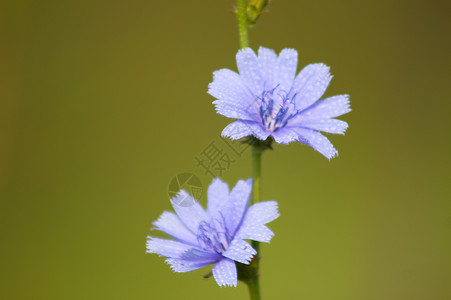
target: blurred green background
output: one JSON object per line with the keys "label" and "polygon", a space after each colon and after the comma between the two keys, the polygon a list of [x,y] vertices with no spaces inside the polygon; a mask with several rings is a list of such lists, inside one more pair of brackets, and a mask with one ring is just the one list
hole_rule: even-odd
{"label": "blurred green background", "polygon": [[[212,141],[220,145],[219,133],[230,120],[216,114],[206,91],[214,70],[225,67],[236,70],[235,59],[238,43],[236,20],[231,13],[234,1],[0,1],[0,237],[0,299],[212,299],[248,299],[246,287],[219,288],[214,281],[201,278],[209,269],[174,275],[162,258],[145,253],[145,242],[152,222],[165,210],[171,209],[167,194],[169,181],[180,172],[195,172],[206,189],[212,179],[196,166],[196,159]],[[282,216],[269,226],[277,233],[270,246],[263,246],[261,285],[264,299],[341,299],[346,300],[451,299],[450,117],[451,18],[449,1],[313,1],[273,0],[267,13],[250,33],[251,45],[256,50],[260,44],[278,51],[288,46],[299,50],[299,68],[316,61],[330,65],[334,78],[325,96],[350,93],[353,112],[341,118],[351,124],[346,136],[328,135],[341,155],[330,162],[306,145],[279,146],[264,154],[262,199],[278,199]],[[232,185],[250,175],[250,152],[244,152],[221,176]]]}

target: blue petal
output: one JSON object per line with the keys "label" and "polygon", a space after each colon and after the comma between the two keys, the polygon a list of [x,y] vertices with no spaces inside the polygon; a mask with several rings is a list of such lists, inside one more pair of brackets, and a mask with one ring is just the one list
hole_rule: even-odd
{"label": "blue petal", "polygon": [[338,155],[337,151],[328,139],[320,133],[313,130],[301,128],[291,128],[298,133],[299,137],[299,142],[303,143],[308,145],[325,156],[329,160]]}
{"label": "blue petal", "polygon": [[179,258],[183,260],[191,261],[204,262],[210,262],[210,263],[218,261],[218,260],[222,259],[222,255],[219,254],[215,252],[211,252],[203,250],[197,248],[193,248],[186,251],[177,258]]}
{"label": "blue petal", "polygon": [[231,286],[236,287],[237,285],[237,274],[236,265],[234,261],[227,258],[224,258],[213,266],[212,271],[214,277],[219,286]]}
{"label": "blue petal", "polygon": [[176,197],[170,200],[178,216],[185,226],[192,232],[197,236],[197,233],[200,222],[210,220],[207,214],[200,204],[190,195],[185,191],[181,190]]}
{"label": "blue petal", "polygon": [[280,128],[280,129],[275,132],[274,132],[271,134],[276,142],[280,144],[287,144],[298,140],[298,134],[289,128]]}
{"label": "blue petal", "polygon": [[300,113],[295,119],[306,120],[314,120],[332,118],[345,114],[351,111],[349,103],[349,95],[339,95],[331,97],[319,101]]}
{"label": "blue petal", "polygon": [[323,95],[327,88],[329,84],[332,77],[329,73],[329,67],[323,64],[320,63],[316,64],[311,64],[307,66],[296,76],[293,87],[291,95],[297,94],[295,98],[297,109],[304,109],[310,106],[315,102]]}
{"label": "blue petal", "polygon": [[248,243],[245,241],[241,239],[234,239],[230,244],[227,250],[222,254],[223,256],[231,259],[248,265],[253,256],[257,253],[255,249]]}
{"label": "blue petal", "polygon": [[265,88],[271,88],[276,86],[273,81],[274,68],[275,68],[277,61],[277,55],[272,49],[268,49],[263,47],[260,47],[258,51],[258,59],[262,76],[265,84]]}
{"label": "blue petal", "polygon": [[246,122],[240,120],[231,123],[225,127],[221,134],[222,136],[231,138],[232,140],[236,140],[253,134],[253,132]]}
{"label": "blue petal", "polygon": [[261,140],[266,140],[270,134],[270,132],[266,131],[261,124],[256,122],[250,121],[235,121],[227,126],[222,132],[222,136],[231,138],[232,140],[236,140],[243,137],[247,136],[252,135]]}
{"label": "blue petal", "polygon": [[252,95],[246,88],[243,84],[240,75],[228,69],[221,69],[213,73],[213,82],[209,84],[209,88],[208,93],[217,99],[223,100],[231,102],[242,103],[245,101],[252,101],[253,99]]}
{"label": "blue petal", "polygon": [[172,240],[158,238],[149,236],[147,243],[147,253],[155,253],[161,256],[172,257],[172,258],[181,256],[185,252],[193,248],[193,246],[176,241]]}
{"label": "blue petal", "polygon": [[227,204],[221,211],[221,212],[225,219],[227,229],[230,235],[233,237],[237,229],[243,218],[247,208],[252,188],[252,178],[247,180],[239,180],[231,192]]}
{"label": "blue petal", "polygon": [[219,178],[215,178],[212,182],[208,188],[208,192],[207,194],[208,198],[208,202],[207,213],[213,218],[220,219],[220,210],[226,205],[229,200],[229,189],[228,184],[224,182]]}
{"label": "blue petal", "polygon": [[252,93],[254,95],[260,95],[263,91],[263,87],[264,83],[262,75],[260,69],[257,57],[251,48],[246,48],[239,50],[236,56],[238,70],[244,84]]}
{"label": "blue petal", "polygon": [[248,122],[239,120],[232,123],[225,127],[223,131],[222,132],[222,136],[231,138],[232,140],[236,140],[246,136],[253,135],[253,131]]}
{"label": "blue petal", "polygon": [[334,119],[324,119],[322,120],[316,120],[299,122],[298,125],[300,127],[312,129],[330,133],[339,134],[344,134],[347,128],[348,128],[348,124],[345,122],[340,120]]}
{"label": "blue petal", "polygon": [[230,118],[246,120],[254,120],[258,118],[258,114],[256,106],[252,104],[246,105],[245,103],[233,102],[222,100],[217,100],[212,102],[215,106],[216,112],[226,117]]}
{"label": "blue petal", "polygon": [[259,225],[246,223],[242,225],[236,235],[236,238],[244,239],[248,239],[256,241],[269,243],[272,238],[274,234],[267,226],[263,225]]}
{"label": "blue petal", "polygon": [[245,124],[252,130],[253,136],[261,140],[266,140],[270,134],[270,132],[266,130],[263,126],[263,124],[254,122],[246,121],[245,120]]}
{"label": "blue petal", "polygon": [[213,263],[214,262],[204,262],[192,261],[174,258],[169,258],[164,261],[169,264],[170,264],[171,268],[174,272],[186,272],[191,271],[202,268]]}
{"label": "blue petal", "polygon": [[280,215],[278,211],[278,203],[275,201],[264,201],[266,202],[261,202],[253,204],[247,211],[246,214],[244,221],[243,219],[243,224],[260,224],[262,225],[272,221],[279,217]]}
{"label": "blue petal", "polygon": [[296,73],[297,64],[297,60],[298,54],[296,50],[292,49],[283,49],[279,55],[276,66],[274,69],[273,79],[273,83],[277,85],[278,83],[278,90],[287,93],[291,90]]}
{"label": "blue petal", "polygon": [[243,221],[237,233],[235,238],[245,239],[249,239],[262,242],[269,242],[274,235],[272,231],[263,224],[265,224],[279,217],[278,209],[278,205],[276,201],[266,201],[257,203],[251,206],[247,211]]}
{"label": "blue petal", "polygon": [[191,232],[180,220],[174,213],[165,211],[159,218],[157,221],[153,222],[154,228],[164,232],[179,241],[185,243],[190,244],[194,246],[198,246],[197,238],[196,235]]}

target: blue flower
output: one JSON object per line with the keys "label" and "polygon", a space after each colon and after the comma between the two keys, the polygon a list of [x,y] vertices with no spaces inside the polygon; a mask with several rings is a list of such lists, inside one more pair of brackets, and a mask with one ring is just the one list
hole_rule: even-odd
{"label": "blue flower", "polygon": [[230,124],[223,130],[222,135],[235,139],[252,135],[261,140],[266,140],[270,135],[277,143],[284,144],[296,141],[306,144],[318,151],[329,159],[334,158],[338,153],[329,140],[318,131],[343,135],[348,126],[346,122],[334,118],[350,111],[349,95],[338,95],[318,101],[324,93],[332,77],[329,72],[329,67],[321,63],[311,64],[302,69],[296,77],[297,59],[297,51],[293,49],[283,49],[278,57],[273,50],[260,47],[257,55],[249,48],[242,49],[237,53],[236,57],[239,74],[227,69],[222,69],[214,72],[213,81],[209,86],[208,93],[217,99],[213,103],[218,113],[224,116],[238,120]]}
{"label": "blue flower", "polygon": [[221,286],[237,286],[237,272],[235,261],[246,264],[250,262],[256,251],[245,239],[263,242],[269,242],[274,234],[265,224],[275,219],[279,216],[277,205],[275,201],[260,202],[248,207],[252,186],[252,180],[240,180],[230,193],[227,184],[216,177],[208,188],[208,206],[206,210],[185,191],[180,191],[178,195],[171,200],[176,214],[165,211],[154,224],[155,228],[164,232],[176,240],[171,240],[158,238],[149,236],[147,243],[147,253],[153,253],[167,257],[166,261],[175,272],[185,272],[195,270],[213,264],[212,273],[217,283]]}

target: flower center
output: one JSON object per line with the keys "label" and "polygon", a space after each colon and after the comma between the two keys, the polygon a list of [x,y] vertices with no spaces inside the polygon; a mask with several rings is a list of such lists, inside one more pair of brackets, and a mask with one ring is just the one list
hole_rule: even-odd
{"label": "flower center", "polygon": [[213,251],[220,254],[224,252],[228,247],[229,243],[231,239],[228,233],[223,220],[214,219],[209,223],[204,221],[200,223],[198,230],[197,238],[200,245],[204,250]]}
{"label": "flower center", "polygon": [[276,86],[276,87],[270,90],[265,90],[260,97],[256,97],[259,101],[260,105],[259,112],[262,122],[264,126],[268,131],[275,132],[280,128],[285,127],[290,119],[297,115],[301,110],[296,109],[295,101],[296,93],[290,99],[288,96],[291,92],[280,91],[276,91],[279,85]]}

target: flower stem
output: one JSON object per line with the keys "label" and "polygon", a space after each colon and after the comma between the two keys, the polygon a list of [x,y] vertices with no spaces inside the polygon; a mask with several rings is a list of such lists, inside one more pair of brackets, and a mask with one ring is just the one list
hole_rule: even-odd
{"label": "flower stem", "polygon": [[[252,204],[256,203],[260,201],[260,188],[261,166],[261,159],[263,151],[260,147],[253,145],[252,148],[252,175],[253,179],[252,196],[251,202]],[[251,300],[260,300],[259,275],[260,248],[258,241],[252,241],[252,247],[258,252],[251,262],[253,271],[253,275],[247,283]]]}
{"label": "flower stem", "polygon": [[[259,246],[259,242],[255,241],[252,241],[252,246],[257,252],[256,256],[252,260],[249,265],[242,265],[240,269],[242,268],[242,274],[247,274],[247,276],[241,276],[243,281],[248,285],[250,300],[260,300],[259,275],[258,271],[259,269],[259,256],[260,252]],[[251,200],[251,204],[259,202],[260,190],[261,159],[262,152],[262,148],[254,145],[252,147],[252,169],[253,185],[252,190],[253,195]],[[240,48],[245,48],[249,46],[248,29],[248,23],[246,9],[246,0],[237,0],[237,14],[239,34],[240,44]]]}
{"label": "flower stem", "polygon": [[237,14],[238,24],[239,34],[240,44],[240,48],[245,48],[249,46],[248,31],[248,26],[246,10],[246,1],[244,0],[237,0]]}
{"label": "flower stem", "polygon": [[257,146],[252,146],[252,169],[253,185],[252,189],[253,193],[253,198],[252,196],[251,205],[260,201],[260,188],[261,166],[261,158],[263,150]]}
{"label": "flower stem", "polygon": [[260,295],[259,282],[258,277],[254,277],[254,278],[248,281],[247,282],[250,298],[252,300],[259,300],[261,299]]}

